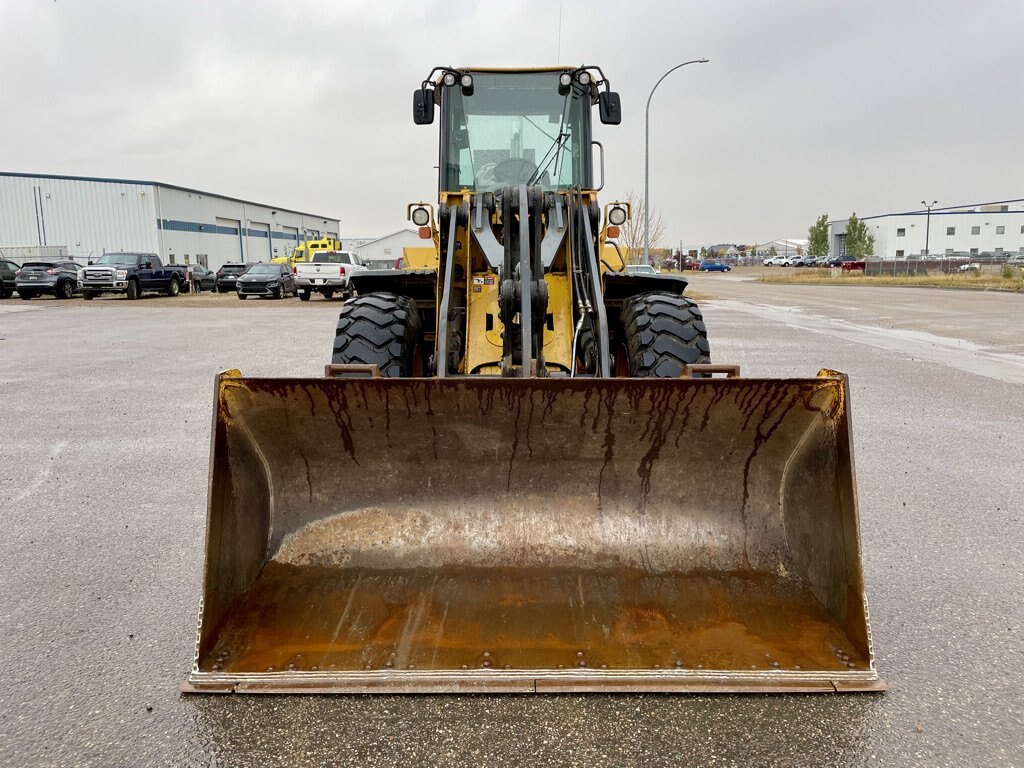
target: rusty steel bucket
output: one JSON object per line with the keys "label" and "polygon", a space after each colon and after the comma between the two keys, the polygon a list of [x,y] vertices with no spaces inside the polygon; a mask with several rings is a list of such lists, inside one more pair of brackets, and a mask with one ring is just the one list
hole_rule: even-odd
{"label": "rusty steel bucket", "polygon": [[807,379],[258,379],[230,370],[217,378],[203,595],[194,667],[182,689],[190,692],[879,691],[886,687],[875,672],[863,585],[846,376],[829,370]]}

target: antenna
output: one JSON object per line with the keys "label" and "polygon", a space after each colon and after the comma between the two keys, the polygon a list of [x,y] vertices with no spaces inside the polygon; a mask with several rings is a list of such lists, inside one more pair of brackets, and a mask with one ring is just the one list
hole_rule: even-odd
{"label": "antenna", "polygon": [[562,0],[560,0],[559,5],[558,35],[558,43],[557,50],[556,63],[561,63],[561,56],[560,52],[561,46],[562,14],[562,9],[563,5]]}

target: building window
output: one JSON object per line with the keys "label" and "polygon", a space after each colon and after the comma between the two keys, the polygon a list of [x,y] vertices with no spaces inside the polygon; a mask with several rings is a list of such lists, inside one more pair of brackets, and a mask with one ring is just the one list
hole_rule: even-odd
{"label": "building window", "polygon": [[900,259],[904,258],[904,250],[896,250],[896,259]]}
{"label": "building window", "polygon": [[176,263],[175,259],[176,259],[175,255],[173,254],[169,254],[168,257],[170,266],[171,265],[175,265]]}
{"label": "building window", "polygon": [[996,234],[999,235],[1005,234],[1005,226],[1001,225],[996,226]]}
{"label": "building window", "polygon": [[947,227],[946,230],[946,235],[949,236],[955,235],[955,227]]}
{"label": "building window", "polygon": [[995,250],[996,253],[1001,253],[1003,252],[1003,248],[1000,247],[996,247]]}
{"label": "building window", "polygon": [[973,255],[977,255],[979,251],[979,249],[977,248],[971,248],[970,250],[970,254]]}
{"label": "building window", "polygon": [[971,235],[980,235],[980,226],[972,226],[971,229]]}
{"label": "building window", "polygon": [[897,228],[896,235],[898,237],[904,237],[906,233],[906,232],[905,228]]}
{"label": "building window", "polygon": [[184,265],[189,265],[190,263],[190,255],[185,253],[184,258]]}
{"label": "building window", "polygon": [[945,249],[945,255],[950,256],[954,253],[954,249],[950,248],[946,248],[948,249]]}

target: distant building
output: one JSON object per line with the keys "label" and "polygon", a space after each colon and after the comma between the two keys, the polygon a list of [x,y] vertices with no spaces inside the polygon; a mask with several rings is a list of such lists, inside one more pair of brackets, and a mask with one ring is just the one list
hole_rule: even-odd
{"label": "distant building", "polygon": [[[931,255],[975,255],[987,253],[1024,253],[1024,198],[990,203],[980,203],[931,209],[930,215],[926,209],[861,217],[874,239],[874,259],[900,259],[924,254],[926,247]],[[831,254],[838,257],[844,256],[847,219],[830,222]]]}
{"label": "distant building", "polygon": [[358,246],[351,248],[357,252],[364,263],[373,268],[393,268],[402,255],[404,247],[416,247],[431,246],[433,241],[420,239],[417,230],[409,229],[402,229],[379,238],[362,241]]}
{"label": "distant building", "polygon": [[269,261],[274,257],[288,255],[300,241],[324,236],[338,238],[339,219],[152,181],[0,172],[0,252],[6,247],[64,247],[68,256],[83,264],[111,251],[136,251],[154,253],[170,264],[198,263],[214,270],[226,262]]}
{"label": "distant building", "polygon": [[805,255],[808,244],[808,239],[792,239],[782,238],[774,240],[758,243],[748,246],[748,251],[754,255],[761,258],[767,257],[773,245],[777,255]]}

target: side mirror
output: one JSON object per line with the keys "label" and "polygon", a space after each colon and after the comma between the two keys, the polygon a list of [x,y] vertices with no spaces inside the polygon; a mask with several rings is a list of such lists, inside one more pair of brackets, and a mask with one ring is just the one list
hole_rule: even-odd
{"label": "side mirror", "polygon": [[603,124],[618,125],[621,123],[621,104],[619,94],[616,92],[604,91],[599,94],[599,107],[600,119]]}
{"label": "side mirror", "polygon": [[88,260],[88,265],[90,265],[90,266],[94,264],[94,262],[90,260],[89,262]]}
{"label": "side mirror", "polygon": [[428,125],[433,123],[434,117],[434,106],[433,89],[421,88],[414,91],[413,110],[414,123],[417,125]]}

